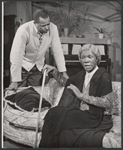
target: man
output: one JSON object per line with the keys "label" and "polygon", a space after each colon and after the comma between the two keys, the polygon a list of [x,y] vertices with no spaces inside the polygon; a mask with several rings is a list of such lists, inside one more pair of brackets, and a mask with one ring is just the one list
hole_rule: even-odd
{"label": "man", "polygon": [[59,72],[62,72],[64,76],[68,77],[67,73],[66,72],[65,62],[63,52],[60,41],[57,26],[50,22],[50,19],[48,14],[46,10],[42,9],[39,9],[34,12],[33,16],[33,20],[24,24],[19,27],[17,31],[14,39],[13,42],[10,55],[11,69],[10,67],[11,73],[11,84],[9,85],[9,89],[15,89],[15,90],[20,86],[30,86],[28,85],[36,86],[41,85],[42,79],[42,71],[44,66],[45,56],[47,49],[51,46],[56,63],[57,69],[58,67]]}

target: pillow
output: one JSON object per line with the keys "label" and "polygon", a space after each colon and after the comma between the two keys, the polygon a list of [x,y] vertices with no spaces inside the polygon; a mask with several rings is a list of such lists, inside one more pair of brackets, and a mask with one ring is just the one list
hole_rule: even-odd
{"label": "pillow", "polygon": [[[31,129],[29,128],[34,129],[36,127],[37,123],[38,112],[31,112],[25,111],[21,111],[17,109],[13,109],[12,107],[8,105],[6,101],[5,102],[4,108],[3,110],[3,114],[4,120],[8,120],[6,121],[10,123],[10,125],[14,125],[22,127],[23,126],[26,130],[26,128]],[[50,108],[45,107],[41,109],[40,117],[39,128],[41,131],[44,122],[43,121],[44,118],[49,109]],[[48,85],[47,84],[44,88],[43,98],[44,96],[47,99],[49,99],[50,91],[50,89]],[[39,94],[41,90],[41,87],[34,87],[35,91],[36,90]],[[16,92],[9,91],[11,92],[7,91],[6,94],[6,96],[8,96],[15,93]],[[18,92],[22,91],[23,89],[27,89],[30,87],[22,87],[20,88],[19,88]]]}
{"label": "pillow", "polygon": [[[105,138],[106,137],[110,138],[111,136],[111,138],[109,141],[108,139],[106,143],[105,141],[105,145],[106,147],[104,148],[121,148],[121,116],[112,115],[113,126],[110,130],[110,132],[106,133],[107,134],[103,137]],[[111,142],[114,146],[112,147],[107,147],[108,144],[109,146]]]}
{"label": "pillow", "polygon": [[64,90],[64,87],[61,87],[59,84],[55,89],[53,95],[52,107],[53,107],[57,106],[59,102],[61,97]]}
{"label": "pillow", "polygon": [[106,133],[103,138],[102,145],[103,148],[121,148],[121,139],[120,141],[121,137],[119,138],[116,137],[113,133],[109,132],[110,133]]}
{"label": "pillow", "polygon": [[62,95],[64,88],[65,87],[63,87],[53,78],[52,77],[49,81],[50,93],[50,102],[52,106],[53,107],[57,106]]}
{"label": "pillow", "polygon": [[[44,98],[50,103],[51,103],[50,100],[51,89],[49,85],[49,83],[48,83],[44,86],[43,93],[43,98]],[[41,93],[41,91],[42,87],[40,86],[36,86],[38,87],[33,87],[40,95]]]}
{"label": "pillow", "polygon": [[[121,117],[122,116],[112,115],[113,126],[110,130],[110,132],[106,133],[104,137],[105,141],[104,139],[103,141],[104,148],[121,148]],[[109,147],[110,144],[112,144],[112,147]],[[109,140],[106,138],[111,138]]]}
{"label": "pillow", "polygon": [[[32,128],[37,126],[37,124],[38,112],[31,112],[23,111],[25,112],[15,109],[14,110],[11,106],[7,105],[6,106],[4,109],[3,116],[5,121],[6,119],[10,124],[11,125],[19,125],[21,128],[21,126],[26,128],[26,127],[30,129],[32,126]],[[39,127],[41,131],[44,122],[43,121],[44,118],[49,109],[50,108],[44,108],[42,109],[41,110],[40,116]]]}
{"label": "pillow", "polygon": [[113,126],[110,131],[111,132],[113,132],[116,136],[121,137],[121,116],[112,115]]}
{"label": "pillow", "polygon": [[114,115],[121,116],[121,82],[112,82],[112,86],[114,93],[116,97],[114,101],[113,100],[113,105],[112,114]]}
{"label": "pillow", "polygon": [[[12,108],[11,106],[7,105],[6,106],[4,109],[3,116],[3,132],[5,137],[14,141],[22,144],[27,145],[34,147],[35,142],[35,138],[37,122],[38,113],[36,112],[23,112]],[[39,129],[40,132],[38,132],[37,145],[39,145],[41,138],[41,132],[44,122],[43,118],[44,118],[49,109],[47,108],[48,109],[44,108],[46,109],[42,109],[40,114]],[[13,123],[17,126],[15,127],[10,124]],[[18,129],[17,127],[18,125],[19,127]],[[33,131],[32,129],[33,127]]]}

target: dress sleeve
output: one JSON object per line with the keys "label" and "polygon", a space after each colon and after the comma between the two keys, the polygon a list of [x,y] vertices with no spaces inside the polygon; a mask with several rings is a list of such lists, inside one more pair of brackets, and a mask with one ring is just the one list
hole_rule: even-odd
{"label": "dress sleeve", "polygon": [[90,95],[84,94],[83,97],[83,101],[84,101],[89,104],[93,104],[93,105],[107,109],[112,109],[113,98],[114,100],[116,98],[116,94],[115,96],[114,92],[112,92],[104,96],[100,97],[88,96]]}
{"label": "dress sleeve", "polygon": [[98,94],[99,95],[95,96],[84,94],[83,97],[83,101],[87,102],[85,103],[93,104],[93,105],[107,109],[111,109],[113,105],[113,101],[116,97],[113,91],[112,90],[112,85],[111,81],[110,76],[107,71],[106,73],[105,71],[105,73],[103,73],[100,79],[99,78],[100,82],[98,89]]}

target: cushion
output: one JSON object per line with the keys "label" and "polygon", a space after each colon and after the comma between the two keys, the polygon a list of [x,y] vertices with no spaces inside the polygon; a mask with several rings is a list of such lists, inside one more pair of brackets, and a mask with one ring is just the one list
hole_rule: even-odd
{"label": "cushion", "polygon": [[55,79],[51,78],[49,81],[50,91],[50,102],[52,106],[53,107],[57,106],[59,102],[63,92],[64,88],[64,87],[61,86]]}
{"label": "cushion", "polygon": [[[10,122],[11,122],[15,124],[26,126],[36,127],[38,112],[33,112],[23,111],[25,110],[21,111],[17,110],[18,109],[13,109],[11,106],[7,105],[6,101],[5,100],[4,110],[4,114],[3,112],[4,119],[6,119]],[[43,91],[43,98],[44,98],[48,101],[50,102],[50,88],[49,83],[45,85]],[[49,109],[50,108],[46,107],[41,109],[40,117],[41,123],[40,127],[42,127],[42,121],[44,117]],[[14,89],[13,91],[11,90],[9,90],[5,92],[5,96],[11,96],[9,95],[15,94],[15,93]],[[36,89],[34,90],[37,91],[40,95],[41,93],[41,88],[43,87],[39,86],[37,86],[32,88]],[[19,87],[18,91],[17,92],[17,93],[30,88],[30,86],[28,87]]]}
{"label": "cushion", "polygon": [[[27,145],[34,147],[35,138],[37,122],[38,112],[34,112],[22,111],[15,109],[8,105],[6,101],[4,101],[3,118],[3,130],[4,136],[14,141],[22,144]],[[38,138],[37,145],[39,145],[41,138],[41,132],[43,125],[44,122],[43,119],[48,111],[50,109],[46,107],[41,109],[40,118],[39,127]],[[49,100],[50,94],[50,90],[49,85],[45,85],[43,93],[43,97],[48,100]],[[15,91],[9,91],[9,90],[5,92],[5,96],[11,95],[15,93]],[[41,92],[41,87],[34,87],[36,91],[40,94]],[[24,89],[30,88],[28,87],[20,87],[17,92],[21,91]]]}
{"label": "cushion", "polygon": [[121,116],[113,115],[112,116],[113,126],[110,130],[110,132],[105,134],[103,141],[103,147],[106,148],[121,148]]}
{"label": "cushion", "polygon": [[[7,104],[4,108],[4,116],[3,114],[4,119],[8,121],[10,123],[16,124],[21,126],[30,127],[36,127],[38,115],[38,112],[32,112],[22,111],[15,109],[14,109],[10,106]],[[40,131],[42,128],[43,121],[42,123],[42,121],[44,117],[48,111],[50,109],[46,108],[42,108],[44,109],[41,109],[40,117],[40,121],[39,125],[40,127]]]}
{"label": "cushion", "polygon": [[[3,121],[3,133],[6,138],[11,139],[11,140],[21,144],[27,145],[33,147],[34,147],[35,137],[36,132],[34,131],[23,129],[14,128],[8,124],[10,123],[5,119]],[[41,132],[38,132],[37,145],[38,146],[40,142],[41,138]]]}
{"label": "cushion", "polygon": [[112,113],[114,115],[121,116],[121,82],[112,82],[112,86],[114,93],[116,97],[113,102],[113,106]]}
{"label": "cushion", "polygon": [[106,133],[103,139],[102,143],[102,147],[105,148],[121,148],[121,136],[120,138],[119,136],[120,140],[115,136],[116,135],[111,132],[108,133]]}
{"label": "cushion", "polygon": [[113,115],[112,114],[113,126],[110,131],[111,132],[113,132],[116,136],[121,137],[121,116]]}
{"label": "cushion", "polygon": [[[14,141],[25,145],[30,145],[28,146],[34,147],[35,141],[36,130],[38,114],[37,112],[32,112],[22,111],[15,109],[14,109],[6,103],[5,108],[4,106],[3,117],[3,130],[4,136]],[[44,109],[42,109],[40,114],[38,136],[37,141],[37,145],[39,145],[41,138],[41,131],[44,123],[43,119],[48,111],[50,109],[46,108]]]}

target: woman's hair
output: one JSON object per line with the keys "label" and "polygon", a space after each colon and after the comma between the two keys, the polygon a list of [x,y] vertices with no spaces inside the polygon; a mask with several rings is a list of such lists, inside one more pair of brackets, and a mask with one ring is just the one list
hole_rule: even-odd
{"label": "woman's hair", "polygon": [[44,9],[42,8],[40,9],[36,9],[38,10],[34,11],[33,15],[33,19],[35,22],[39,22],[39,17],[44,18],[48,18],[49,16],[48,12]]}
{"label": "woman's hair", "polygon": [[80,48],[78,56],[80,60],[81,58],[82,52],[85,50],[90,50],[96,57],[98,61],[97,60],[97,64],[99,64],[101,60],[101,55],[99,50],[95,45],[91,44],[86,44],[84,45]]}

